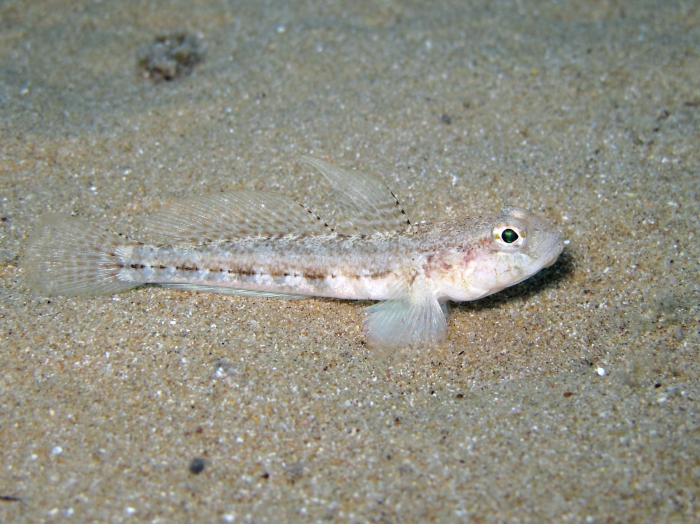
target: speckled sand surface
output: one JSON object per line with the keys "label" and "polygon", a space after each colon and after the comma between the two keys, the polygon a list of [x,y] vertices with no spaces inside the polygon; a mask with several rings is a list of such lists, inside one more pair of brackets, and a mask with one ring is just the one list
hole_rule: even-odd
{"label": "speckled sand surface", "polygon": [[[695,2],[468,2],[286,2],[82,1],[8,1],[0,3],[0,318],[0,520],[4,522],[393,522],[540,521],[597,522],[695,521],[700,513],[699,341],[700,11]],[[20,262],[27,235],[43,212],[62,210],[137,236],[141,217],[169,199],[223,190],[250,188],[280,191],[312,203],[324,190],[317,177],[295,159],[301,152],[379,174],[398,194],[415,221],[455,218],[470,212],[493,212],[510,203],[554,219],[569,242],[559,263],[527,282],[489,299],[453,308],[447,342],[420,355],[381,360],[363,345],[361,304],[328,300],[287,301],[239,298],[144,288],[112,297],[51,299],[28,292]],[[206,58],[191,76],[159,85],[138,76],[136,51],[162,31],[186,29],[206,42]],[[204,471],[189,472],[194,458],[204,459]]]}

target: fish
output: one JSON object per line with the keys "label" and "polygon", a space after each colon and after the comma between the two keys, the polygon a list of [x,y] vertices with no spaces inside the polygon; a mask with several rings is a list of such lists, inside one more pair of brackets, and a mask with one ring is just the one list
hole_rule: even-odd
{"label": "fish", "polygon": [[446,339],[448,303],[477,300],[519,283],[555,263],[564,246],[561,235],[550,222],[518,207],[508,206],[496,214],[473,215],[458,219],[426,224],[412,222],[393,192],[374,176],[354,170],[342,169],[312,156],[302,155],[301,160],[317,169],[329,182],[332,190],[326,219],[285,194],[244,190],[200,196],[171,202],[147,218],[145,229],[153,240],[143,242],[64,214],[44,214],[30,236],[22,264],[30,289],[46,296],[86,296],[112,294],[149,284],[179,290],[210,292],[241,296],[298,299],[310,297],[378,301],[365,309],[363,331],[370,345],[383,349],[424,348],[438,344]]}

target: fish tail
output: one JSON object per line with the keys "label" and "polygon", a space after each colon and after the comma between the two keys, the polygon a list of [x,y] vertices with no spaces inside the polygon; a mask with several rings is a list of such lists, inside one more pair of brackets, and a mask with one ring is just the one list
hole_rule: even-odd
{"label": "fish tail", "polygon": [[85,222],[64,214],[49,214],[41,217],[38,224],[32,233],[22,261],[28,284],[36,292],[49,296],[85,296],[115,293],[136,287],[139,283],[121,281],[118,276],[123,264],[119,256],[119,251],[127,242],[116,234],[93,226]]}

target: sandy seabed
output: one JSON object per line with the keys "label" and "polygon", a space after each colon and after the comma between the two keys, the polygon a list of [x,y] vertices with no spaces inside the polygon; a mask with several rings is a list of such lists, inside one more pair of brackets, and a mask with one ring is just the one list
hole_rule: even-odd
{"label": "sandy seabed", "polygon": [[[468,2],[372,1],[244,2],[8,0],[0,4],[0,485],[1,522],[320,522],[695,522],[700,516],[699,336],[700,326],[700,7],[694,2]],[[555,221],[568,241],[559,262],[528,281],[484,300],[453,307],[446,343],[419,353],[380,358],[364,344],[362,304],[331,300],[290,301],[232,297],[150,288],[95,298],[46,298],[29,291],[20,264],[27,236],[43,212],[66,212],[138,237],[142,217],[170,199],[243,188],[278,191],[322,207],[324,189],[318,177],[296,160],[302,152],[378,174],[396,192],[415,221],[450,219],[516,204]],[[168,31],[186,31],[201,43],[204,59],[188,74],[163,83],[141,77],[137,64],[138,50]]]}

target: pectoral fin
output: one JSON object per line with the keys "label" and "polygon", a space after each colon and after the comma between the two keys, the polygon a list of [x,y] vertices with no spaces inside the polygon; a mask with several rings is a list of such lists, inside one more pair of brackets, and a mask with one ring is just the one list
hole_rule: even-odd
{"label": "pectoral fin", "polygon": [[382,301],[365,309],[368,315],[364,323],[364,330],[370,341],[371,345],[384,349],[412,346],[428,346],[436,344],[444,339],[447,327],[445,314],[441,305],[431,293],[420,297]]}

